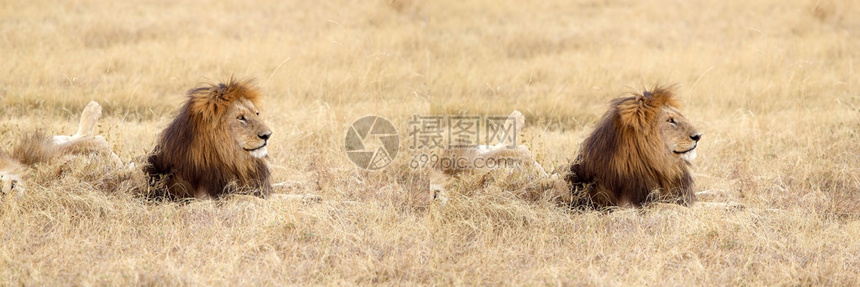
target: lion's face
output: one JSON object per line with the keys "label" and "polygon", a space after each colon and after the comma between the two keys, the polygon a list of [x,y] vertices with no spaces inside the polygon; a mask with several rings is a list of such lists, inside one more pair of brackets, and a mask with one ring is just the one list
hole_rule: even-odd
{"label": "lion's face", "polygon": [[4,195],[13,191],[14,190],[20,193],[22,188],[20,185],[21,180],[19,176],[15,174],[0,172],[0,194]]}
{"label": "lion's face", "polygon": [[22,194],[24,188],[20,176],[26,169],[10,157],[1,150],[0,151],[0,195],[10,194],[14,190],[18,195]]}
{"label": "lion's face", "polygon": [[232,103],[227,113],[226,118],[228,130],[233,139],[238,146],[255,158],[262,158],[267,156],[267,142],[272,133],[269,127],[263,122],[255,105],[250,101],[244,98],[240,98]]}
{"label": "lion's face", "polygon": [[657,118],[659,125],[661,137],[667,149],[667,152],[676,158],[679,158],[687,162],[692,161],[696,156],[696,147],[702,135],[696,129],[676,108],[669,106],[663,106]]}

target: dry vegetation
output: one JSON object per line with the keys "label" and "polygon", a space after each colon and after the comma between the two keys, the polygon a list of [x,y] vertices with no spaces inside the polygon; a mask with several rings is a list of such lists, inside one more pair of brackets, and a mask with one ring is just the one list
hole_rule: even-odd
{"label": "dry vegetation", "polygon": [[[37,129],[56,134],[73,134],[80,111],[91,99],[104,105],[101,130],[122,160],[140,162],[183,99],[184,92],[200,82],[236,77],[256,77],[266,97],[264,114],[274,131],[270,152],[274,181],[291,183],[286,193],[315,193],[325,198],[319,203],[226,200],[221,202],[149,203],[132,195],[140,180],[100,170],[99,164],[66,162],[29,173],[29,191],[20,198],[5,196],[0,203],[0,285],[213,285],[350,284],[507,285],[853,285],[860,281],[860,122],[860,6],[851,0],[749,1],[742,0],[688,1],[393,1],[36,1],[4,0],[0,6],[0,142],[7,151],[19,135]],[[529,118],[523,139],[546,168],[567,163],[611,99],[657,81],[679,83],[685,115],[705,133],[694,168],[698,190],[718,192],[704,200],[743,202],[747,210],[655,208],[609,212],[572,212],[543,201],[525,201],[521,195],[531,174],[497,172],[452,183],[447,207],[426,203],[427,176],[407,168],[408,152],[382,172],[357,171],[343,150],[343,136],[351,121],[368,114],[384,116],[404,131],[412,114],[462,114],[505,115],[517,108]]]}

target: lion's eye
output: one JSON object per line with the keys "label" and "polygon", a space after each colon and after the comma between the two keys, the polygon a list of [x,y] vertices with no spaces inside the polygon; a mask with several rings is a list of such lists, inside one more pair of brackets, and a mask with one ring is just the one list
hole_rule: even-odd
{"label": "lion's eye", "polygon": [[674,125],[677,124],[673,118],[670,118],[666,121],[669,123]]}
{"label": "lion's eye", "polygon": [[245,121],[247,119],[243,116],[245,115],[241,115],[236,118],[241,121]]}
{"label": "lion's eye", "polygon": [[256,115],[259,116],[259,112],[256,112]]}

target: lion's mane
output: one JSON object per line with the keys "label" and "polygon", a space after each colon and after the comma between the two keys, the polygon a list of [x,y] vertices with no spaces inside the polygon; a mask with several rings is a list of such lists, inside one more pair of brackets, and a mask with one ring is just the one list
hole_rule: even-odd
{"label": "lion's mane", "polygon": [[[259,106],[260,92],[248,81],[229,80],[227,84],[212,84],[190,90],[187,94],[188,98],[174,119],[160,135],[156,147],[148,159],[148,164],[145,170],[150,177],[150,181],[156,188],[152,195],[158,197],[163,196],[174,199],[193,196],[197,189],[202,188],[213,198],[218,198],[228,193],[243,192],[266,197],[271,193],[270,172],[265,159],[254,157],[233,143],[226,125],[227,112],[233,102],[242,98],[251,101],[255,106]],[[193,190],[184,190],[175,186],[177,178],[187,182]],[[158,181],[167,185],[159,187]]]}
{"label": "lion's mane", "polygon": [[627,203],[637,206],[654,201],[666,201],[689,205],[695,201],[693,190],[693,179],[686,161],[672,158],[668,155],[660,134],[657,116],[664,105],[673,107],[677,109],[679,105],[672,92],[671,87],[658,85],[640,94],[613,100],[608,110],[597,125],[595,129],[583,143],[566,179],[574,192],[575,206],[605,207]]}

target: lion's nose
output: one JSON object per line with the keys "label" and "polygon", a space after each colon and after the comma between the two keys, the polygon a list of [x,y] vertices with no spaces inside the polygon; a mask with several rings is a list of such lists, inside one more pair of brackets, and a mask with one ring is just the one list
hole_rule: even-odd
{"label": "lion's nose", "polygon": [[265,132],[267,133],[259,134],[258,136],[260,139],[267,140],[269,139],[272,133],[273,132]]}
{"label": "lion's nose", "polygon": [[699,141],[702,135],[703,134],[700,133],[690,136],[691,139],[695,141]]}

